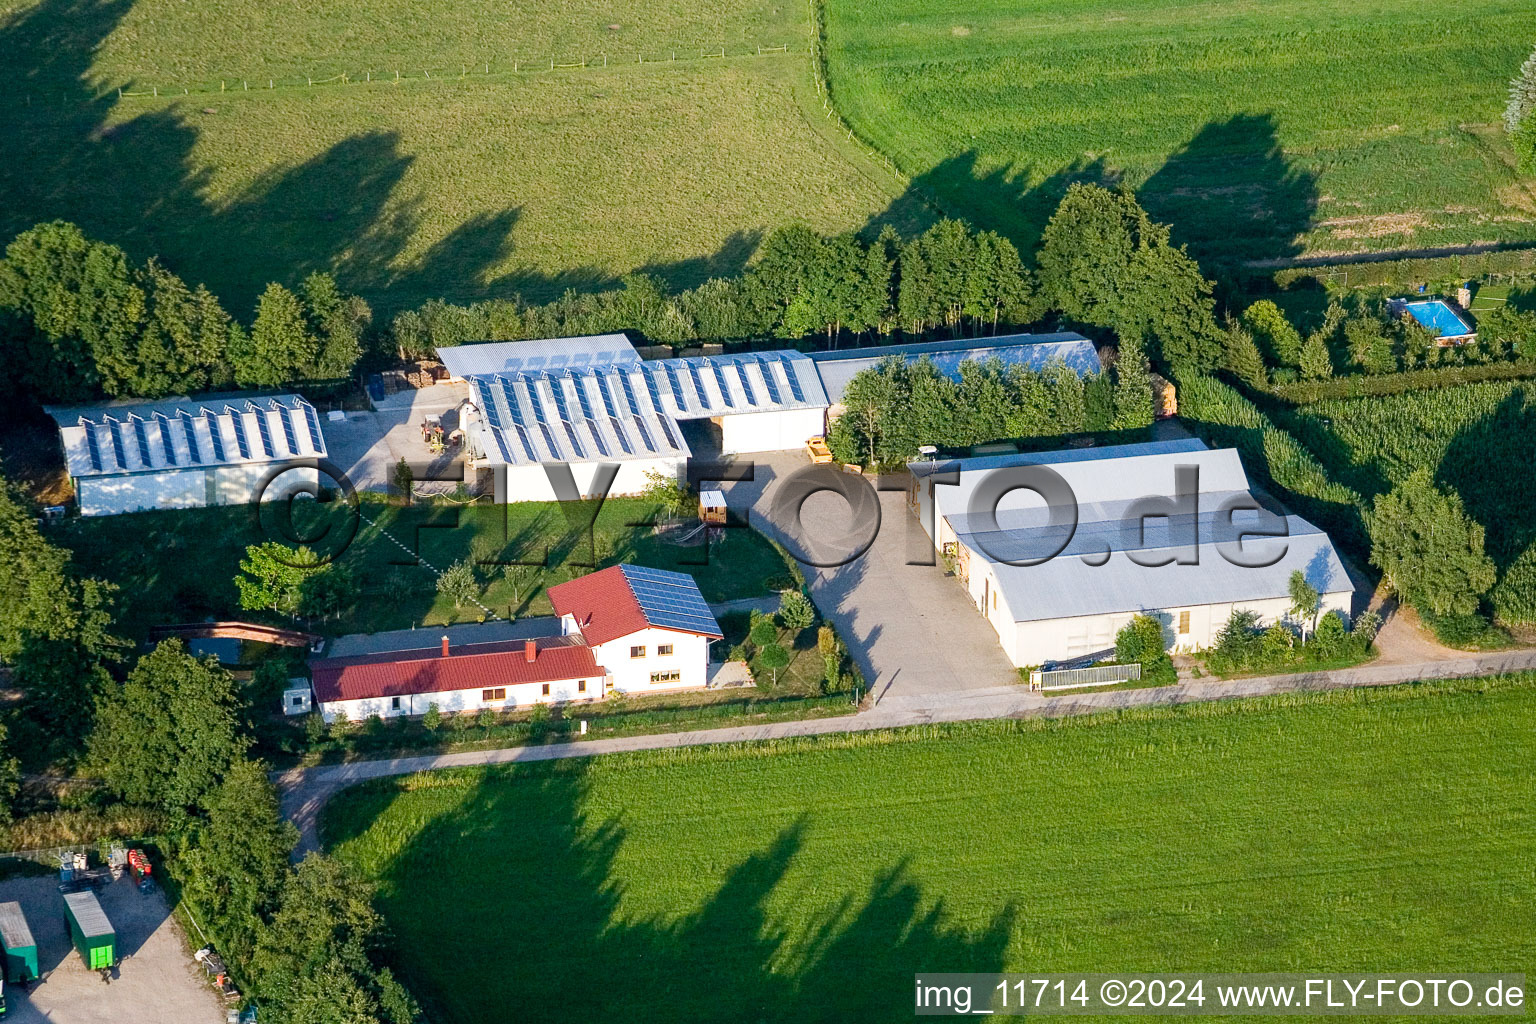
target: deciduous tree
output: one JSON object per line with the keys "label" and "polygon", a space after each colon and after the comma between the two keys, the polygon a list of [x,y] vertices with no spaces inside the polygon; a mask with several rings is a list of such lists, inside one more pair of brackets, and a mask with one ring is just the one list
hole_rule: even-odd
{"label": "deciduous tree", "polygon": [[1484,528],[1467,516],[1460,497],[1437,489],[1427,468],[1414,472],[1389,492],[1376,498],[1369,524],[1372,544],[1370,560],[1385,574],[1385,582],[1418,610],[1436,615],[1469,615],[1476,612],[1482,597],[1493,585],[1497,574],[1493,563],[1484,552]]}

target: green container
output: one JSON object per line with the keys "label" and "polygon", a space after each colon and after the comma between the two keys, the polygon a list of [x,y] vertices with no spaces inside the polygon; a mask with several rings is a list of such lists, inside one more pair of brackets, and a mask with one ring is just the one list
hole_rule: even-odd
{"label": "green container", "polygon": [[64,895],[66,913],[74,946],[88,967],[93,970],[109,968],[115,963],[115,932],[94,893],[86,891]]}
{"label": "green container", "polygon": [[38,954],[36,944],[19,903],[15,902],[0,903],[0,943],[5,957],[4,976],[6,980],[17,983],[24,983],[39,976]]}

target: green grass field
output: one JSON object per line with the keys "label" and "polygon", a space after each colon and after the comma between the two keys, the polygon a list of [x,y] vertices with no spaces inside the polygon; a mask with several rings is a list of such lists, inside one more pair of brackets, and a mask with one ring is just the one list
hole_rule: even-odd
{"label": "green grass field", "polygon": [[[63,217],[141,257],[157,253],[188,279],[205,281],[243,316],[267,280],[296,281],[312,268],[330,268],[387,313],[437,296],[463,301],[491,295],[546,300],[568,287],[597,288],[636,268],[651,271],[680,286],[739,271],[763,232],[797,217],[825,231],[855,229],[884,218],[905,224],[915,204],[897,200],[902,184],[827,129],[811,84],[807,11],[801,5],[739,0],[693,5],[651,0],[619,8],[583,0],[422,6],[402,0],[273,5],[167,0],[30,0],[0,11],[0,46],[15,72],[0,95],[0,125],[16,156],[0,167],[0,238],[42,219]],[[758,57],[756,47],[788,47]]]}
{"label": "green grass field", "polygon": [[1527,768],[1536,749],[1536,679],[1526,678],[1281,697],[1050,723],[996,723],[444,773],[367,784],[339,795],[326,811],[326,838],[338,855],[381,883],[380,903],[395,933],[395,962],[438,1020],[468,1024],[514,1012],[523,1021],[898,1020],[910,1014],[912,977],[917,971],[1536,969],[1536,827]]}
{"label": "green grass field", "polygon": [[1138,188],[1145,204],[1205,261],[1228,262],[1536,238],[1536,188],[1515,176],[1499,122],[1510,80],[1536,38],[1536,9],[1520,0],[1475,0],[1448,10],[1409,0],[1296,0],[1282,4],[1235,0],[979,0],[963,4],[926,0],[826,0],[827,63],[834,101],[850,124],[949,208],[1027,244],[1034,239],[1070,179],[1123,180]]}
{"label": "green grass field", "polygon": [[[642,499],[613,498],[605,502],[586,540],[592,509],[551,502],[469,507],[361,505],[362,514],[439,569],[465,557],[492,562],[547,560],[547,568],[529,567],[514,589],[499,564],[480,565],[481,601],[501,615],[551,615],[545,588],[602,566],[628,562],[692,574],[708,602],[767,594],[769,581],[786,587],[788,566],[775,548],[753,529],[734,530],[706,557],[701,548],[682,548],[662,541],[643,523],[656,517],[657,506]],[[272,520],[256,521],[254,505],[148,512],[73,520],[51,537],[71,549],[83,571],[120,585],[118,626],[135,639],[156,623],[271,616],[240,611],[234,579],[248,544],[330,534],[312,548],[329,556],[337,550],[335,539],[346,537],[348,515],[342,506],[307,506],[321,518],[304,519],[291,528]],[[435,591],[435,576],[377,529],[359,521],[356,535],[336,560],[351,570],[358,585],[358,599],[336,619],[313,622],[316,629],[332,635],[478,620],[483,612],[471,603],[459,608]]]}

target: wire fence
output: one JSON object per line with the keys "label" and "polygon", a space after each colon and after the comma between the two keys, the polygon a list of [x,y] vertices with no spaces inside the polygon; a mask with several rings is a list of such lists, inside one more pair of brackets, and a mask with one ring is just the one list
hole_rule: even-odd
{"label": "wire fence", "polygon": [[[606,68],[673,66],[722,61],[736,61],[797,54],[805,51],[789,44],[754,45],[737,48],[717,46],[648,51],[602,52],[592,55],[505,57],[468,62],[331,71],[309,74],[234,76],[165,83],[135,81],[100,89],[84,99],[84,103],[110,99],[152,99],[351,86],[395,86],[415,83],[505,81],[541,75]],[[48,92],[21,92],[24,105],[51,104]],[[59,93],[57,102],[82,102],[80,92]]]}

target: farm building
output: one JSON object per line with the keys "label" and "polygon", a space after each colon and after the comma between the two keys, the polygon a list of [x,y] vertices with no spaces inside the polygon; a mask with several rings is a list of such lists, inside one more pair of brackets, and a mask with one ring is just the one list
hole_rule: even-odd
{"label": "farm building", "polygon": [[[50,407],[46,409],[58,424],[68,470],[82,515],[103,515],[151,509],[184,508],[243,503],[285,497],[302,487],[319,485],[314,460],[326,458],[327,449],[314,408],[302,397],[291,395],[103,404],[84,407]],[[277,485],[263,489],[280,475]]]}
{"label": "farm building", "polygon": [[735,454],[795,448],[821,432],[827,402],[811,361],[799,352],[775,352],[642,361],[623,335],[471,345],[438,350],[448,371],[468,384],[469,398],[462,415],[471,470],[490,469],[495,501],[551,500],[561,497],[544,466],[568,465],[577,491],[583,498],[598,492],[598,466],[604,463],[618,466],[608,494],[637,493],[647,485],[650,473],[679,477],[691,452],[678,424],[690,420],[709,420],[720,430],[722,452]]}
{"label": "farm building", "polygon": [[507,709],[535,704],[601,700],[611,691],[639,693],[705,686],[711,641],[722,635],[694,580],[688,575],[622,564],[550,588],[549,597],[561,619],[559,635],[511,638],[522,624],[496,623],[447,627],[439,638],[426,631],[406,631],[377,638],[344,638],[336,642],[327,657],[310,661],[311,693],[292,681],[284,694],[284,706],[307,710],[312,704],[328,722],[343,714],[352,721],[424,714],[433,703],[444,713]]}
{"label": "farm building", "polygon": [[[1268,624],[1288,615],[1290,574],[1298,569],[1322,596],[1322,611],[1350,615],[1352,586],[1328,535],[1302,518],[1263,509],[1254,498],[1237,452],[1186,440],[914,464],[912,502],[937,549],[952,565],[1014,664],[1021,667],[1083,658],[1112,649],[1116,633],[1137,614],[1150,614],[1164,622],[1169,649],[1187,651],[1209,646],[1234,609],[1252,609]],[[1029,465],[1049,467],[1070,487],[1077,511],[1075,524],[1051,522],[1042,498],[1008,481]],[[1184,471],[1191,495],[1178,505],[1176,474]]]}
{"label": "farm building", "polygon": [[828,421],[841,415],[843,394],[848,384],[859,372],[873,367],[888,357],[899,356],[911,362],[927,357],[942,373],[958,379],[960,364],[967,361],[985,362],[994,359],[1009,365],[1019,365],[1039,371],[1056,360],[1062,362],[1081,376],[1101,372],[1102,366],[1093,342],[1074,331],[1050,334],[1023,334],[811,353],[808,357],[814,362],[829,404]]}
{"label": "farm building", "polygon": [[608,687],[629,694],[705,686],[710,643],[723,635],[691,575],[631,565],[617,565],[549,588],[548,595],[566,636],[579,636],[605,671]]}

